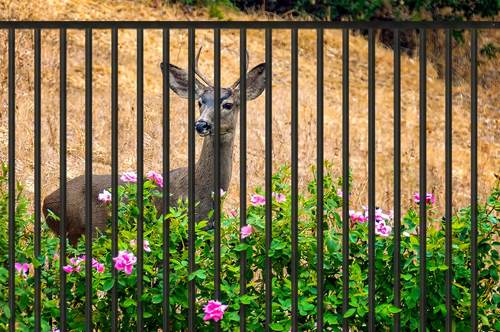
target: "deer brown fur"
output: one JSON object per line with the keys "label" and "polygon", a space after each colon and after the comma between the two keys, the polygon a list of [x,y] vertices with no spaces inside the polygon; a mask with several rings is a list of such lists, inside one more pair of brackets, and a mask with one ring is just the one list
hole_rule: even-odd
{"label": "deer brown fur", "polygon": [[[197,203],[195,214],[196,221],[205,220],[213,206],[212,193],[214,189],[214,96],[214,85],[199,72],[197,65],[200,52],[198,52],[195,72],[204,83],[195,79],[195,96],[198,102],[200,115],[195,124],[195,129],[200,136],[204,137],[202,149],[195,168],[195,199]],[[240,100],[239,79],[229,88],[222,88],[220,94],[220,179],[221,189],[228,190],[231,178],[232,168],[232,156],[234,140],[234,134],[240,107]],[[85,206],[85,176],[81,175],[67,182],[67,199],[65,224],[68,238],[72,245],[76,245],[80,236],[84,234],[86,229]],[[111,175],[92,175],[92,224],[94,228],[102,230],[106,228],[109,215],[109,208],[97,200],[98,194],[111,187]],[[171,206],[175,206],[180,198],[187,199],[188,185],[188,169],[184,167],[170,171],[170,195],[169,202]],[[186,71],[170,63],[167,69],[162,62],[161,67],[163,74],[169,74],[170,87],[179,97],[188,98],[188,76]],[[252,100],[256,98],[265,90],[265,64],[261,63],[247,73],[247,100]],[[43,203],[43,211],[47,224],[52,231],[59,235],[59,222],[51,216],[50,211],[59,217],[61,210],[59,189],[46,196]],[[157,200],[157,209],[161,212],[161,200]]]}

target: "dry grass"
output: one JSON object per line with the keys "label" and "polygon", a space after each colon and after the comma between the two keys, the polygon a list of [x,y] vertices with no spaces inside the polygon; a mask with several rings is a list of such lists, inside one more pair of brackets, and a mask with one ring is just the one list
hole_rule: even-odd
{"label": "dry grass", "polygon": [[[209,19],[203,10],[187,13],[175,6],[153,8],[136,2],[81,0],[31,2],[1,0],[0,5],[0,19],[31,20],[175,20]],[[351,205],[358,207],[367,199],[367,41],[361,37],[350,37],[350,159],[354,180]],[[58,187],[59,137],[59,48],[57,31],[43,31],[42,62],[42,157],[43,195]],[[17,109],[16,170],[18,179],[27,184],[28,194],[33,192],[33,36],[31,31],[19,31],[16,36],[16,103]],[[376,49],[377,169],[377,204],[386,208],[392,208],[393,160],[393,112],[392,51],[378,45]],[[479,88],[479,187],[482,197],[487,194],[499,169],[500,126],[498,69],[499,59],[479,66],[479,75],[491,77],[487,85]],[[111,172],[110,95],[110,31],[94,31],[93,93],[94,127],[94,172],[107,173]],[[69,30],[68,39],[68,177],[84,173],[84,31]],[[316,36],[313,30],[300,31],[300,98],[300,183],[311,178],[310,166],[316,162],[316,62]],[[419,136],[418,60],[403,56],[402,61],[402,181],[403,203],[408,204],[414,191],[418,190]],[[120,31],[119,58],[119,110],[120,171],[135,169],[136,133],[136,78],[135,33],[131,31]],[[273,162],[275,167],[290,161],[290,32],[281,30],[273,32]],[[149,30],[145,32],[145,148],[145,169],[161,170],[162,133],[161,122],[161,73],[159,69],[162,46],[161,31]],[[341,86],[342,82],[341,35],[338,31],[327,31],[325,38],[325,158],[332,161],[338,174],[341,168]],[[427,83],[428,190],[436,193],[440,208],[444,199],[444,82],[429,62]],[[453,172],[455,206],[467,204],[470,191],[470,87],[466,78],[453,87]],[[264,96],[248,104],[248,172],[249,186],[262,184],[264,163]],[[172,167],[187,165],[187,102],[171,94]],[[7,32],[0,31],[0,140],[0,161],[7,161]],[[238,77],[238,31],[227,30],[222,33],[223,85],[230,85]],[[187,31],[171,31],[171,62],[181,66],[187,66]],[[264,36],[263,31],[248,31],[248,47],[252,66],[264,61]],[[196,43],[205,45],[206,50],[201,60],[201,66],[207,73],[212,71],[212,32],[197,31]],[[234,169],[228,204],[237,205],[239,176],[239,150],[237,137],[233,163]],[[229,19],[249,20],[262,19],[262,16],[227,13]],[[481,44],[494,37],[498,42],[498,32],[482,35]],[[198,137],[196,143],[199,148],[202,142]]]}

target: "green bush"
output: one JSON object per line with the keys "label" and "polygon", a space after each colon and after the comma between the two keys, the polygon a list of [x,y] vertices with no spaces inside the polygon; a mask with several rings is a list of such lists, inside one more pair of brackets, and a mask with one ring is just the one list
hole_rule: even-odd
{"label": "green bush", "polygon": [[[271,1],[265,1],[265,10],[280,13],[285,13],[293,10],[298,13],[305,13],[321,19],[342,20],[371,20],[375,19],[412,20],[430,19],[435,20],[452,19],[457,20],[469,20],[477,16],[484,18],[493,18],[498,14],[500,3],[495,0],[480,0],[476,1],[458,0],[408,0],[404,1],[390,0],[376,0],[372,1],[360,0],[324,0],[314,1],[308,0],[286,1]],[[260,0],[231,0],[231,2],[242,10],[261,7],[264,3]],[[193,0],[179,0],[175,2],[194,4]],[[203,1],[198,1],[197,4],[203,4]]]}
{"label": "green bush", "polygon": [[[238,328],[240,304],[245,304],[248,331],[264,331],[265,309],[263,271],[265,260],[265,206],[259,205],[255,195],[246,218],[255,231],[241,242],[238,211],[224,211],[221,219],[222,303],[228,306],[221,323],[222,330],[229,331]],[[203,305],[214,298],[214,231],[203,230],[207,223],[202,222],[196,226],[196,263],[198,268],[193,274],[188,274],[187,228],[188,222],[185,203],[171,210],[167,217],[170,224],[170,317],[173,331],[187,329],[187,280],[195,280],[197,288],[196,321],[199,330],[212,331],[213,321],[204,321]],[[377,331],[389,331],[394,313],[400,312],[403,330],[416,331],[419,324],[419,263],[418,208],[415,204],[403,215],[401,232],[402,308],[393,307],[393,237],[376,235],[376,311]],[[283,167],[273,178],[273,228],[270,254],[273,264],[273,330],[287,332],[290,328],[291,306],[291,284],[290,279],[291,247],[290,235],[291,205],[288,167]],[[58,328],[59,277],[58,240],[44,225],[42,232],[42,256],[33,258],[33,218],[26,212],[27,202],[18,186],[16,225],[16,262],[29,263],[41,269],[43,331]],[[478,242],[478,312],[480,319],[480,330],[500,330],[498,285],[498,219],[500,190],[497,184],[487,201],[478,208],[479,237]],[[337,191],[342,179],[334,177],[331,166],[326,166],[324,220],[325,327],[337,331],[342,323],[342,225],[341,214],[342,198]],[[148,241],[149,251],[144,251],[144,289],[143,302],[145,331],[156,331],[162,323],[162,296],[163,218],[158,216],[152,199],[161,195],[154,181],[146,180],[144,188],[144,239]],[[309,182],[307,194],[299,197],[299,323],[301,332],[315,330],[316,308],[316,182]],[[454,325],[456,331],[470,331],[470,278],[470,208],[462,208],[453,218],[453,281],[452,288]],[[427,246],[427,311],[429,331],[443,331],[445,318],[445,242],[444,223],[430,204]],[[350,321],[353,331],[366,331],[368,288],[367,223],[350,220],[350,307],[344,316]],[[93,256],[96,261],[93,270],[93,319],[95,330],[106,331],[110,330],[113,257],[111,253],[111,233],[107,231],[98,236],[93,245]],[[68,271],[81,269],[67,274],[68,329],[80,332],[84,328],[85,279],[84,262],[76,259],[85,253],[83,239],[76,248],[68,247]],[[135,183],[128,183],[119,187],[119,249],[135,254],[136,225],[138,214]],[[7,329],[9,314],[7,302],[7,232],[6,205],[7,197],[5,167],[0,178],[0,243],[2,247],[0,267],[0,330]],[[16,309],[17,331],[33,331],[34,282],[33,271],[31,266],[25,274],[22,270],[16,274]],[[131,261],[131,275],[120,269],[116,287],[119,298],[119,316],[122,329],[127,330],[136,325],[136,298],[137,266]],[[248,267],[246,272],[247,294],[239,296],[240,254],[246,255]],[[258,187],[255,194],[263,193]]]}

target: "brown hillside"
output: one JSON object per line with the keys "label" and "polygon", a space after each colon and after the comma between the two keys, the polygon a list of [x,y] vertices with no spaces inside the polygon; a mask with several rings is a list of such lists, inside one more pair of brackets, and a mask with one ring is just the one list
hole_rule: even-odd
{"label": "brown hillside", "polygon": [[[204,20],[209,18],[203,9],[187,13],[179,6],[154,7],[130,1],[96,1],[90,0],[46,1],[2,1],[0,5],[0,19],[27,20]],[[358,208],[367,201],[367,43],[364,38],[350,35],[350,74],[351,160],[354,182],[352,206]],[[59,56],[58,31],[43,31],[42,62],[43,195],[57,188],[59,169],[59,98]],[[25,183],[28,193],[33,193],[33,36],[32,31],[18,31],[16,37],[16,98],[17,111],[16,172],[19,180]],[[376,47],[377,171],[377,204],[387,209],[392,208],[393,118],[392,51],[381,46]],[[500,134],[499,59],[487,63],[483,61],[479,69],[479,77],[489,76],[488,83],[479,89],[479,188],[484,198],[494,181],[494,172],[499,172]],[[94,31],[93,93],[94,97],[94,169],[97,174],[111,172],[110,52],[110,31]],[[402,188],[404,205],[410,204],[412,193],[418,190],[419,140],[418,58],[402,56]],[[73,177],[84,173],[84,31],[69,30],[68,35],[68,176]],[[316,138],[316,38],[315,30],[300,31],[300,125],[300,174],[302,183],[311,177],[310,166],[316,163]],[[149,30],[145,32],[145,169],[161,170],[162,132],[161,107],[162,103],[160,62],[162,47],[161,31]],[[273,114],[274,166],[290,162],[290,31],[273,31]],[[135,169],[136,74],[135,31],[119,31],[120,171]],[[341,114],[342,56],[340,31],[326,31],[325,36],[325,158],[332,161],[338,174],[341,169]],[[428,135],[428,190],[436,193],[439,206],[444,206],[444,82],[429,62],[427,79]],[[468,204],[470,188],[470,87],[466,78],[453,87],[453,132],[454,202],[456,206]],[[263,184],[264,152],[264,96],[248,104],[248,178],[250,186]],[[171,94],[172,168],[187,165],[187,102]],[[0,139],[0,161],[7,161],[7,33],[0,30]],[[238,76],[238,31],[226,30],[222,33],[223,85],[230,85]],[[171,31],[171,62],[181,66],[187,66],[187,31]],[[250,30],[248,34],[248,49],[251,56],[250,67],[264,61],[264,31]],[[200,64],[206,73],[212,72],[212,31],[197,31],[196,44],[206,46]],[[239,150],[236,146],[232,185],[229,191],[229,204],[237,205],[239,176]],[[248,20],[263,19],[263,16],[226,13],[228,19]],[[493,38],[498,42],[498,32],[482,35],[480,45]],[[196,143],[199,148],[202,142],[198,137]]]}

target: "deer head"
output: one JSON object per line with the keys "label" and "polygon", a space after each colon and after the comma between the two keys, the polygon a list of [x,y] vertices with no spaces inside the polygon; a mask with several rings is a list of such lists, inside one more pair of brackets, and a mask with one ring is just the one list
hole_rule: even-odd
{"label": "deer head", "polygon": [[[203,137],[214,133],[214,112],[215,108],[214,93],[215,88],[213,83],[204,75],[201,72],[198,67],[198,62],[201,51],[201,46],[195,59],[195,74],[199,77],[195,79],[195,97],[199,106],[200,115],[195,123],[195,128],[198,134]],[[240,107],[240,80],[238,79],[234,84],[227,88],[221,88],[219,105],[220,113],[220,135],[233,135],[236,124],[237,117]],[[167,69],[163,62],[161,68],[164,76],[168,68],[170,87],[177,95],[183,98],[188,98],[188,73],[184,70],[174,65],[169,64]],[[246,94],[247,100],[252,100],[258,97],[265,90],[265,63],[261,63],[249,71],[247,71],[247,85]],[[248,53],[247,55],[247,69],[248,67]]]}

